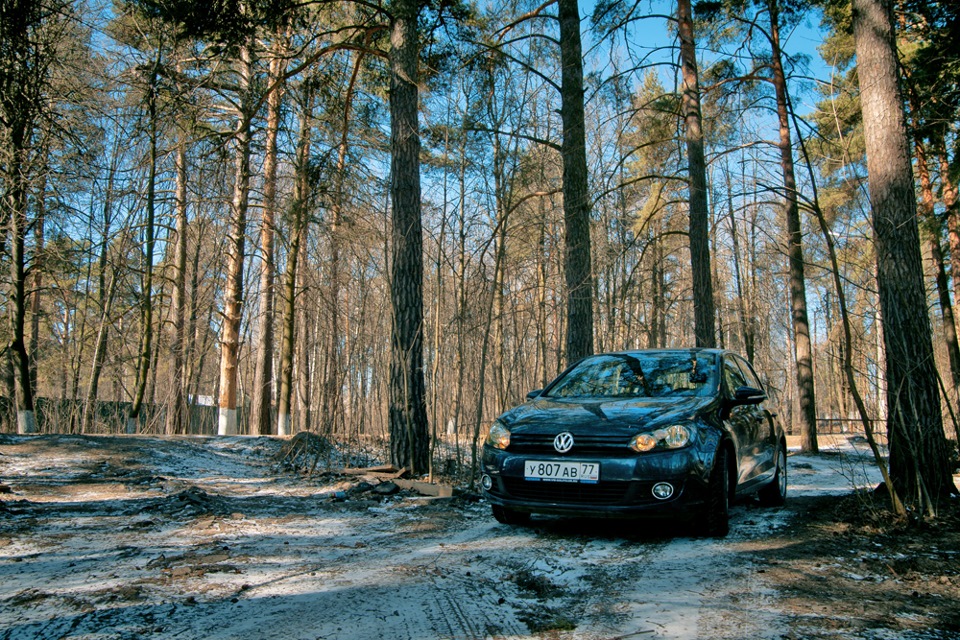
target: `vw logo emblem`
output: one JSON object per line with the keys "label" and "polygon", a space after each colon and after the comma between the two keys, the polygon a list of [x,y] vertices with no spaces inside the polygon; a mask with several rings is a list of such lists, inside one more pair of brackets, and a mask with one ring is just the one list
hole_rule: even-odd
{"label": "vw logo emblem", "polygon": [[557,435],[554,440],[553,443],[555,450],[560,453],[566,453],[570,451],[574,444],[574,439],[572,434],[568,432],[564,432]]}

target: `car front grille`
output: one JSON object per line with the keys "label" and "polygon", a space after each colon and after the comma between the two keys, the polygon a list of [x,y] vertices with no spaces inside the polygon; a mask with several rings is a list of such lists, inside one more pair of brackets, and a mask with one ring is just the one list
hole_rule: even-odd
{"label": "car front grille", "polygon": [[[573,448],[569,453],[573,455],[595,454],[612,455],[636,455],[629,447],[629,439],[621,436],[610,436],[598,435],[592,436],[576,435]],[[509,451],[516,453],[544,453],[555,454],[554,443],[554,435],[537,435],[519,434],[513,433],[511,437]]]}
{"label": "car front grille", "polygon": [[504,488],[511,498],[525,501],[564,504],[603,505],[636,505],[649,503],[655,501],[650,492],[653,483],[627,482],[576,483],[558,482],[528,481],[523,479],[503,478]]}

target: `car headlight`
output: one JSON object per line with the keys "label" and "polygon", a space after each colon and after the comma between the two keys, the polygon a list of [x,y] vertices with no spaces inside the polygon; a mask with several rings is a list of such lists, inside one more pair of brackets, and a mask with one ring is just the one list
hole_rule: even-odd
{"label": "car headlight", "polygon": [[509,446],[511,433],[501,422],[495,421],[491,427],[486,440],[486,443],[495,448],[503,450]]}
{"label": "car headlight", "polygon": [[657,448],[666,449],[676,449],[681,448],[689,444],[693,437],[693,428],[685,425],[672,425],[647,433],[642,433],[633,437],[629,444],[630,448],[637,452],[646,452]]}

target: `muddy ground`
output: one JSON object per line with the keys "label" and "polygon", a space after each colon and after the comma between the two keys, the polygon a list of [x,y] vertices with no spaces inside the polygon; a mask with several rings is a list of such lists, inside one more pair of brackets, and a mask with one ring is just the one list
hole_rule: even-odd
{"label": "muddy ground", "polygon": [[923,527],[893,527],[871,492],[851,493],[877,483],[876,473],[851,447],[814,457],[791,452],[788,506],[767,510],[748,500],[733,507],[731,534],[722,540],[691,538],[684,526],[658,523],[535,518],[529,527],[509,527],[492,520],[488,505],[467,491],[450,498],[428,498],[412,492],[378,494],[378,479],[323,471],[351,461],[326,457],[310,475],[279,463],[283,439],[247,437],[203,438],[35,436],[0,435],[0,639],[243,638],[319,639],[546,638],[612,639],[617,638],[960,638],[960,522],[947,505],[941,522]]}

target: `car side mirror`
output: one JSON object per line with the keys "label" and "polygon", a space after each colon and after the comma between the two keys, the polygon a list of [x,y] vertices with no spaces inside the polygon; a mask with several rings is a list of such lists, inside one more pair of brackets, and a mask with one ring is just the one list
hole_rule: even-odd
{"label": "car side mirror", "polygon": [[539,390],[534,390],[527,393],[526,397],[528,400],[533,399],[540,396],[542,389],[537,389]]}
{"label": "car side mirror", "polygon": [[758,404],[764,401],[767,398],[766,393],[759,389],[747,386],[741,386],[736,389],[734,393],[734,399],[737,403],[744,404]]}

